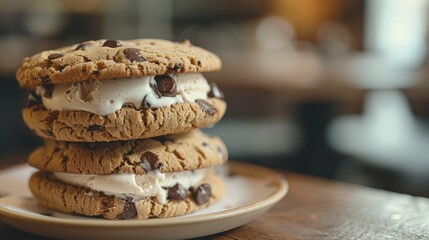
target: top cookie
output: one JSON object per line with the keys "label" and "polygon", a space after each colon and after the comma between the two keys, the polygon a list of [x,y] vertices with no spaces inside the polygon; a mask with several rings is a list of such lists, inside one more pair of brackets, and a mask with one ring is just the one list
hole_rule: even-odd
{"label": "top cookie", "polygon": [[26,88],[32,88],[46,84],[54,84],[83,81],[88,80],[106,80],[111,79],[136,77],[148,75],[158,75],[170,73],[209,72],[221,69],[221,62],[218,56],[206,50],[192,45],[188,40],[180,43],[157,39],[138,39],[136,40],[123,41],[115,40],[102,40],[90,41],[61,48],[54,50],[44,51],[33,56],[25,58],[22,65],[18,70],[16,76],[21,87]]}

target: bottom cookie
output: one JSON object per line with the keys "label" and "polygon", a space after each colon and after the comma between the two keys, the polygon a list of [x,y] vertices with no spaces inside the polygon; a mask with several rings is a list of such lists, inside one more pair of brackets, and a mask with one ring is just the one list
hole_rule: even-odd
{"label": "bottom cookie", "polygon": [[[55,179],[52,173],[40,171],[33,174],[30,179],[29,184],[30,189],[40,204],[47,208],[64,213],[81,215],[95,217],[101,217],[107,219],[134,219],[163,218],[184,215],[209,206],[220,198],[224,193],[224,185],[222,179],[213,172],[208,173],[201,182],[197,184],[191,189],[186,190],[186,196],[184,200],[170,200],[163,204],[157,201],[155,197],[139,199],[133,199],[130,197],[119,197],[112,195],[107,195],[102,192],[95,191],[67,184]],[[212,194],[205,195],[208,190]]]}

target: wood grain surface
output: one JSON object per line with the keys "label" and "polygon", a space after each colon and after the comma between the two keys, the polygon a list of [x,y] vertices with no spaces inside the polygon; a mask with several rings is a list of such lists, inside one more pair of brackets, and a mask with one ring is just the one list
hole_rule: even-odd
{"label": "wood grain surface", "polygon": [[212,239],[405,239],[429,239],[429,199],[379,190],[292,173],[285,173],[290,185],[290,190],[287,196],[271,210],[258,219],[244,226],[212,237]]}
{"label": "wood grain surface", "polygon": [[[284,172],[291,187],[286,197],[272,209],[257,219],[246,225],[233,230],[198,239],[215,239],[219,240],[242,239],[429,239],[429,199],[379,190],[294,173]],[[0,239],[47,239],[29,234],[0,223]]]}

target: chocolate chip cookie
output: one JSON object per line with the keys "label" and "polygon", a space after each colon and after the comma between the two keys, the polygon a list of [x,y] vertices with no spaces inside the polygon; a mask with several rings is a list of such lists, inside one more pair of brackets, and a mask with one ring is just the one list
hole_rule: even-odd
{"label": "chocolate chip cookie", "polygon": [[190,44],[189,41],[181,43],[151,39],[130,40],[132,41],[106,40],[90,41],[54,50],[42,52],[24,60],[23,64],[16,74],[20,86],[31,89],[27,106],[23,111],[23,117],[26,124],[40,137],[62,141],[83,142],[103,142],[146,138],[170,134],[182,133],[192,129],[210,126],[218,122],[224,115],[226,107],[222,92],[215,83],[208,81],[201,73],[218,70],[222,67],[219,58],[214,54]]}
{"label": "chocolate chip cookie", "polygon": [[159,75],[175,73],[188,73],[218,71],[221,67],[221,62],[218,56],[206,50],[192,45],[189,41],[177,42],[171,42],[166,40],[154,39],[141,39],[124,41],[120,40],[105,40],[89,41],[53,50],[44,51],[33,56],[25,58],[22,65],[18,70],[16,76],[20,85],[25,88],[32,88],[43,85],[50,84],[68,83],[72,82],[92,80],[105,80],[125,78],[132,78],[150,75]]}
{"label": "chocolate chip cookie", "polygon": [[29,159],[29,164],[41,170],[31,177],[29,185],[33,194],[43,206],[62,212],[113,219],[143,219],[153,217],[170,217],[186,214],[209,205],[223,195],[224,189],[223,182],[214,169],[227,161],[227,151],[223,143],[219,138],[205,135],[198,129],[185,134],[164,136],[152,139],[145,139],[104,143],[76,143],[47,140],[44,145],[33,152]]}

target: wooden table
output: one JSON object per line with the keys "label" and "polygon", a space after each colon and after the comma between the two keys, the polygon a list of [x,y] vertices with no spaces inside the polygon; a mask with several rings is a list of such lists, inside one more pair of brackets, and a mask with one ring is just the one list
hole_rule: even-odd
{"label": "wooden table", "polygon": [[429,239],[429,199],[417,197],[374,189],[292,173],[285,173],[290,185],[290,190],[287,196],[275,207],[258,219],[240,228],[213,236],[214,239]]}
{"label": "wooden table", "polygon": [[[429,199],[384,191],[294,173],[286,172],[285,175],[290,185],[290,190],[286,197],[271,210],[256,220],[242,227],[215,235],[199,239],[299,239],[429,239]],[[0,239],[46,239],[21,231],[0,223]]]}

